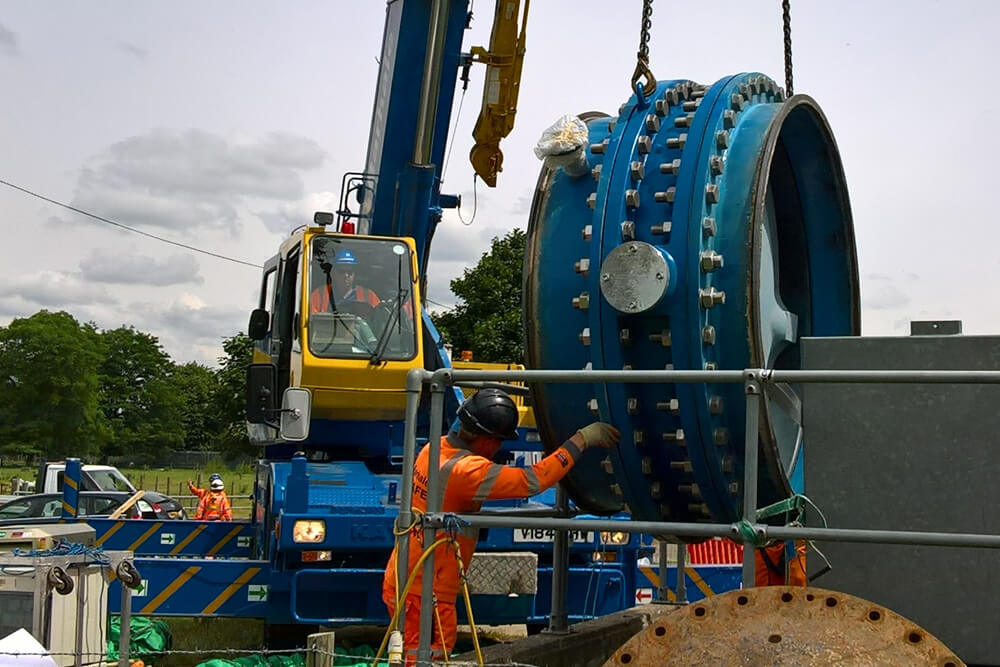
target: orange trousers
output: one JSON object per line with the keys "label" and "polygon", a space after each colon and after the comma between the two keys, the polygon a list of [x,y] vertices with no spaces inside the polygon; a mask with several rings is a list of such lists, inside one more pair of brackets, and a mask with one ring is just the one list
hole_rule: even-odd
{"label": "orange trousers", "polygon": [[[454,601],[439,601],[437,603],[437,614],[433,620],[433,630],[431,646],[433,659],[440,660],[446,651],[450,654],[455,645],[457,638],[457,615]],[[420,615],[420,607],[421,597],[417,595],[408,595],[404,602],[404,634],[403,638],[406,666],[415,665],[419,641]],[[392,595],[384,591],[383,600],[387,607],[391,618],[395,613],[395,601]],[[442,634],[445,642],[442,648]],[[436,617],[440,616],[440,626]]]}
{"label": "orange trousers", "polygon": [[787,547],[785,542],[777,543],[763,548],[755,550],[756,565],[755,570],[755,586],[804,586],[808,585],[806,570],[806,544],[802,541],[796,542],[795,555],[786,565]]}

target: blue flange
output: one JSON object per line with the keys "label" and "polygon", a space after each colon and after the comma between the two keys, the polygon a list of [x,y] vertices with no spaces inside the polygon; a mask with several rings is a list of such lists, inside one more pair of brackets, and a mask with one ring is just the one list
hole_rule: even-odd
{"label": "blue flange", "polygon": [[[591,177],[570,177],[561,170],[542,170],[532,207],[525,272],[525,316],[528,367],[544,369],[691,369],[796,368],[801,336],[857,335],[860,329],[859,294],[853,227],[839,153],[823,114],[811,98],[799,95],[787,100],[771,78],[753,73],[728,77],[706,87],[684,80],[661,82],[649,100],[632,96],[615,119],[596,112],[580,116],[589,126]],[[555,445],[595,418],[615,424],[624,432],[621,445],[609,454],[588,450],[565,482],[573,500],[588,512],[611,513],[627,508],[639,520],[736,520],[741,513],[745,405],[740,384],[574,385],[533,386],[534,411],[545,443]],[[773,502],[801,489],[802,450],[795,387],[769,393],[761,413],[760,505]]]}

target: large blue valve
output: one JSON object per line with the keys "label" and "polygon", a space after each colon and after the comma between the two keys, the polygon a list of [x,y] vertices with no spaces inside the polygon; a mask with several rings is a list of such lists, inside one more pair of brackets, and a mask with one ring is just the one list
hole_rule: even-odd
{"label": "large blue valve", "polygon": [[[650,99],[633,96],[615,117],[593,112],[581,116],[589,128],[589,173],[572,177],[562,169],[543,168],[533,202],[526,255],[525,313],[528,367],[541,369],[678,370],[798,367],[800,338],[859,334],[859,285],[852,219],[840,157],[826,119],[813,99],[799,94],[787,100],[772,79],[759,74],[739,74],[706,86],[680,80],[661,82]],[[534,411],[545,442],[558,443],[596,418],[618,425],[624,437],[612,454],[588,450],[566,480],[573,501],[588,512],[611,513],[627,509],[636,519],[676,521],[737,520],[742,508],[745,402],[741,384],[627,384],[539,385],[533,387]],[[804,446],[797,387],[776,387],[761,401],[759,491],[761,506],[802,490]]]}

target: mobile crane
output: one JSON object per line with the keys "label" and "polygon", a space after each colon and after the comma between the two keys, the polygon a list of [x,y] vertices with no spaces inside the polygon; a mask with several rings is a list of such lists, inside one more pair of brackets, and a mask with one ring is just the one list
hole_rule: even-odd
{"label": "mobile crane", "polygon": [[[264,266],[258,307],[250,317],[249,336],[255,341],[254,362],[248,373],[248,417],[251,442],[264,447],[257,488],[256,558],[271,561],[272,621],[321,623],[383,620],[384,608],[379,598],[383,568],[394,543],[393,522],[397,514],[407,372],[414,368],[434,370],[452,365],[423,303],[431,241],[444,209],[457,207],[460,198],[439,191],[441,166],[458,74],[474,63],[485,64],[487,82],[470,158],[478,175],[492,187],[503,164],[498,141],[512,129],[525,40],[528,2],[497,1],[490,46],[461,53],[461,37],[471,18],[465,1],[396,0],[389,2],[365,169],[344,176],[337,215],[318,211],[311,226],[295,231]],[[576,535],[571,548],[569,615],[574,621],[634,605],[640,556],[651,553],[650,541],[617,533]],[[548,614],[552,545],[551,533],[507,530],[485,534],[477,558],[489,560],[491,551],[532,551],[538,553],[537,587],[496,595],[477,616],[485,621],[543,623]],[[508,460],[543,449],[529,409],[522,406],[521,440],[505,445]],[[446,422],[452,421],[463,396],[456,388],[447,398]],[[513,505],[536,510],[552,506],[552,494]],[[418,430],[426,440],[429,416],[424,408]],[[347,268],[358,282],[342,282]]]}

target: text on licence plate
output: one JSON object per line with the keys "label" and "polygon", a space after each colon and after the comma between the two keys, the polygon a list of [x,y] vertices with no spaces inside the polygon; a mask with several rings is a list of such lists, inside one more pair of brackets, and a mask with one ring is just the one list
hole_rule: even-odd
{"label": "text on licence plate", "polygon": [[[513,542],[553,542],[556,531],[549,529],[543,529],[539,528],[529,529],[520,528],[514,529]],[[583,531],[569,531],[569,536],[572,542],[577,543],[589,543],[594,541],[594,533],[591,531],[587,532]]]}

